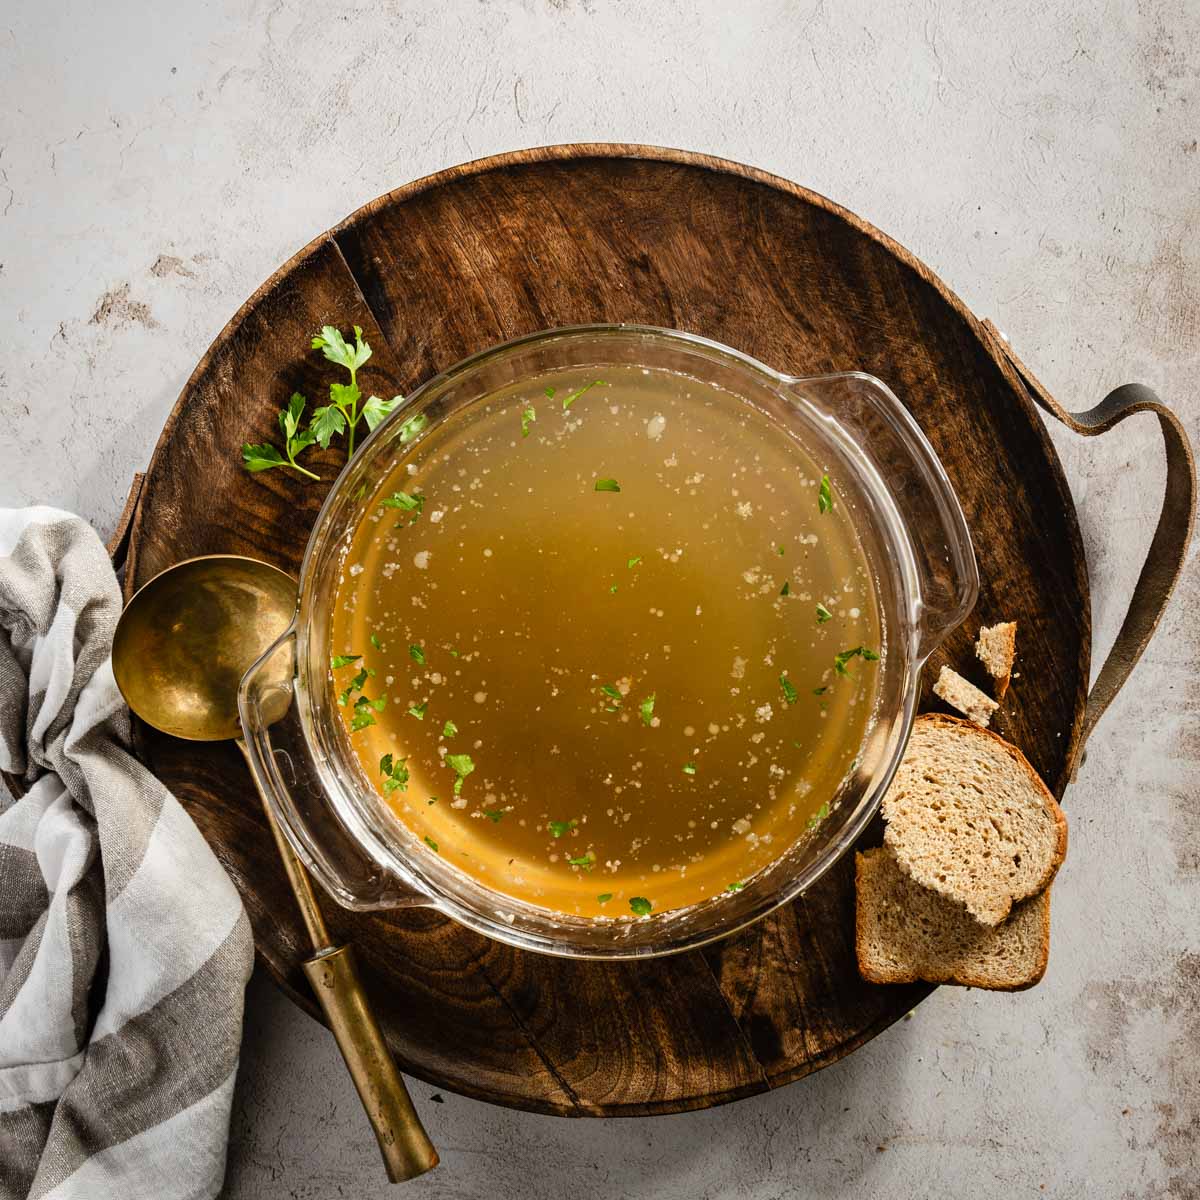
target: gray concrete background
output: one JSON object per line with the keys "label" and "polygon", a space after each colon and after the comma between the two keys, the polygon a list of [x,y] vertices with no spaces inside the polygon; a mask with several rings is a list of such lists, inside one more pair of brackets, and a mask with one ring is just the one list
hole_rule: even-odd
{"label": "gray concrete background", "polygon": [[[898,238],[999,326],[1067,406],[1087,407],[1112,385],[1135,378],[1157,387],[1198,431],[1196,375],[1200,308],[1200,10],[1193,0],[904,4],[682,0],[478,0],[311,4],[233,0],[187,4],[0,2],[0,503],[48,502],[81,511],[106,533],[193,363],[247,294],[296,248],[377,193],[450,164],[505,149],[576,140],[629,140],[689,147],[757,164],[836,198]],[[413,1090],[445,1165],[403,1193],[416,1198],[711,1197],[1185,1197],[1200,1197],[1200,687],[1200,576],[1194,563],[1131,687],[1106,718],[1067,802],[1073,845],[1055,893],[1052,966],[1039,989],[1013,997],[945,989],[850,1060],[778,1093],[707,1113],[640,1121],[580,1122],[510,1113],[415,1084]],[[225,1195],[231,1200],[390,1196],[363,1116],[327,1034],[257,978],[251,988]],[[1097,648],[1107,647],[1123,612],[1162,494],[1156,424],[1142,417],[1097,443],[1054,432],[1079,509],[1093,581]]]}

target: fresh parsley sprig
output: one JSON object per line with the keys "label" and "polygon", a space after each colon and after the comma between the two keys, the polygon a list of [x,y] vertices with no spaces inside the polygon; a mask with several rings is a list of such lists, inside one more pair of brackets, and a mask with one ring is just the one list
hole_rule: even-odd
{"label": "fresh parsley sprig", "polygon": [[283,454],[273,445],[266,443],[256,445],[247,443],[243,445],[242,454],[244,467],[251,472],[258,472],[277,467],[290,467],[310,479],[319,481],[320,477],[297,463],[294,458],[317,439],[312,428],[300,429],[300,419],[306,405],[305,396],[294,392],[286,409],[281,410],[278,415],[279,424],[285,440],[285,449]]}
{"label": "fresh parsley sprig", "polygon": [[330,404],[316,409],[311,428],[321,448],[327,448],[333,436],[346,431],[348,454],[353,456],[356,430],[359,420],[365,420],[369,430],[374,430],[399,402],[400,396],[388,402],[373,394],[365,401],[361,410],[357,407],[363,396],[357,382],[357,371],[372,357],[372,349],[362,336],[361,326],[353,326],[354,344],[350,345],[336,327],[327,325],[312,340],[312,349],[322,349],[325,358],[345,368],[350,376],[349,383],[334,383],[330,385]]}

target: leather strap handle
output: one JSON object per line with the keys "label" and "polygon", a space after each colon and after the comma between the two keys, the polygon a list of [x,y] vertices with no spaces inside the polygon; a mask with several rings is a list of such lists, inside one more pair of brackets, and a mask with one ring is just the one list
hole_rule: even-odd
{"label": "leather strap handle", "polygon": [[1164,499],[1157,526],[1120,630],[1088,695],[1078,745],[1081,752],[1094,728],[1125,683],[1153,635],[1182,571],[1194,526],[1196,501],[1196,469],[1192,449],[1182,422],[1148,386],[1128,383],[1112,390],[1095,408],[1072,414],[1056,402],[1014,352],[990,320],[984,320],[982,326],[1029,395],[1043,409],[1072,430],[1085,437],[1099,436],[1134,414],[1152,412],[1158,417],[1166,452],[1166,482]]}

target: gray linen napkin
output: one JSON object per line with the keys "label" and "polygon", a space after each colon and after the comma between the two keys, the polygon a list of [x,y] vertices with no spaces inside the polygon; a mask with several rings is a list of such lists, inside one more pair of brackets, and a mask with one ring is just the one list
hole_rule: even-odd
{"label": "gray linen napkin", "polygon": [[13,801],[0,784],[0,1199],[179,1200],[215,1196],[221,1188],[252,941],[238,893],[177,800],[128,753],[129,719],[113,678],[109,651],[122,601],[112,567],[96,533],[77,516],[47,508],[0,509],[0,768],[23,781],[27,792]]}

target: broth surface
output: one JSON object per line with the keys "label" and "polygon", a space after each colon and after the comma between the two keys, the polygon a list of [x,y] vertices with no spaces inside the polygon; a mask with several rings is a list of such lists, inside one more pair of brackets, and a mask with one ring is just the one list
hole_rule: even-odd
{"label": "broth surface", "polygon": [[822,471],[791,434],[743,400],[682,375],[622,366],[591,374],[560,371],[493,395],[429,427],[376,493],[344,556],[331,635],[331,686],[362,771],[416,838],[488,888],[549,909],[585,916],[620,916],[679,908],[738,887],[819,823],[853,763],[872,717],[881,630],[874,585],[851,520],[831,480],[832,511],[821,511]]}

